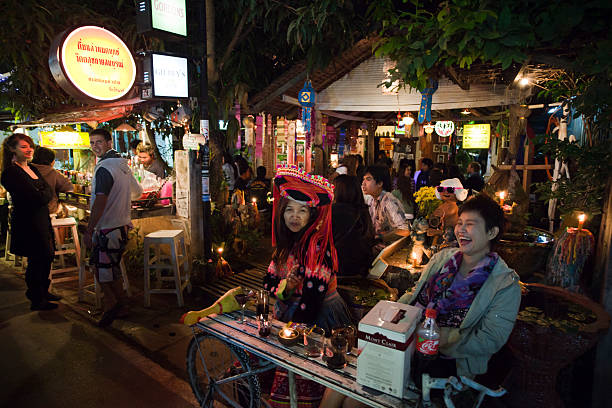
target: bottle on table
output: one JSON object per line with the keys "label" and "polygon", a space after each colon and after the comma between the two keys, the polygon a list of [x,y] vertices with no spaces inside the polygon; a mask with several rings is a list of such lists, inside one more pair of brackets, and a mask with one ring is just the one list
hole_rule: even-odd
{"label": "bottle on table", "polygon": [[428,308],[425,312],[425,320],[419,326],[416,333],[417,338],[416,347],[412,364],[413,379],[417,387],[421,389],[422,383],[422,374],[430,373],[431,366],[438,357],[440,334],[439,326],[436,324],[437,310]]}
{"label": "bottle on table", "polygon": [[262,337],[267,337],[270,333],[270,324],[268,316],[269,314],[269,292],[266,290],[261,290],[257,292],[257,306],[256,311],[259,328],[259,335]]}

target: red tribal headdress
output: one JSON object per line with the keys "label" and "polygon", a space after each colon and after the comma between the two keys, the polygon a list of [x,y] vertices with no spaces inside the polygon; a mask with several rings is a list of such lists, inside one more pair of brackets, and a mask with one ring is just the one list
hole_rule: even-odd
{"label": "red tribal headdress", "polygon": [[[296,256],[299,262],[314,271],[316,267],[322,264],[327,250],[329,250],[332,261],[332,270],[337,272],[337,255],[333,242],[331,218],[332,214],[331,205],[333,198],[333,185],[326,179],[321,176],[308,174],[295,166],[278,166],[274,181],[274,195],[273,218],[275,222],[280,203],[281,197],[287,197],[300,202],[308,206],[317,208],[316,218],[297,244]],[[273,224],[272,233],[272,245],[276,246],[275,228]]]}

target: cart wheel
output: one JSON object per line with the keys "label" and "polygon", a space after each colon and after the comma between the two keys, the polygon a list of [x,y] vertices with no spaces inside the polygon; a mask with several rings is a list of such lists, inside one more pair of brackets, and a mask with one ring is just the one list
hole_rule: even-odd
{"label": "cart wheel", "polygon": [[189,345],[186,360],[187,370],[191,387],[201,407],[220,407],[224,406],[242,408],[258,408],[260,403],[260,387],[257,375],[249,375],[227,383],[217,384],[216,381],[250,371],[249,359],[244,350],[226,343],[215,337],[205,333],[199,333],[194,336]]}

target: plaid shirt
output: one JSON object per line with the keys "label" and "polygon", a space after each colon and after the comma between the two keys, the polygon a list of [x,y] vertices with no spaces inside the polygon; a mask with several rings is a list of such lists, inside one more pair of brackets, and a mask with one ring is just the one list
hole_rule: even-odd
{"label": "plaid shirt", "polygon": [[371,195],[365,195],[365,199],[366,203],[369,207],[369,211],[375,231],[376,235],[382,235],[398,229],[405,230],[410,230],[408,222],[406,221],[403,207],[400,201],[390,193],[383,190],[376,200]]}

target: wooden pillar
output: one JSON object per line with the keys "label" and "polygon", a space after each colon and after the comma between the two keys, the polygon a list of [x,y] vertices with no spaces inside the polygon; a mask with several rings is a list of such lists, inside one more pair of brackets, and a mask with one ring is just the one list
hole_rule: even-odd
{"label": "wooden pillar", "polygon": [[[609,177],[606,190],[607,194],[604,206],[595,260],[594,264],[593,287],[596,296],[601,294],[600,302],[608,313],[612,316],[612,197],[612,177]],[[598,343],[593,377],[592,402],[591,407],[596,408],[603,408],[608,407],[612,398],[612,387],[610,387],[612,375],[612,330],[608,330]]]}
{"label": "wooden pillar", "polygon": [[378,124],[376,121],[369,121],[368,124],[368,129],[367,143],[366,147],[367,151],[366,165],[373,165],[375,161],[375,157],[374,153],[375,149],[375,135]]}

